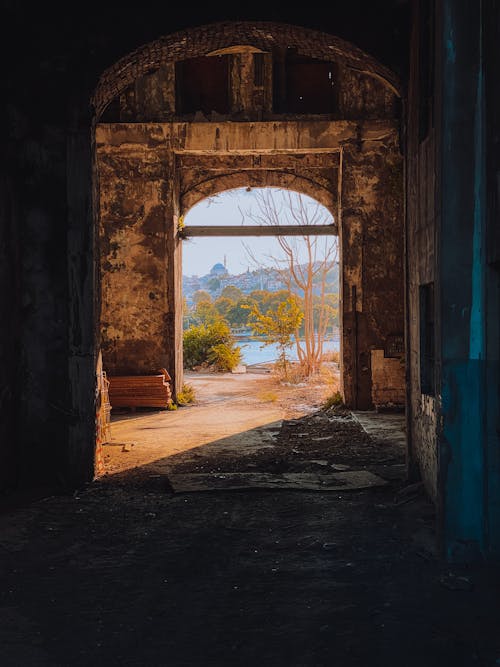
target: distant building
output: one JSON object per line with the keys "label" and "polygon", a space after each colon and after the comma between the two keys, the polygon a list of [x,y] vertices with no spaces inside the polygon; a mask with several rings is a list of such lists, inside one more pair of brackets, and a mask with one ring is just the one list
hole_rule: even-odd
{"label": "distant building", "polygon": [[216,263],[212,268],[210,272],[211,277],[212,276],[222,276],[227,274],[227,270],[225,266],[224,265],[220,263]]}
{"label": "distant building", "polygon": [[[183,276],[183,293],[188,305],[192,305],[192,298],[195,292],[201,289],[209,291],[214,299],[218,298],[225,286],[232,285],[238,288],[245,294],[249,294],[255,290],[279,291],[287,288],[282,272],[270,267],[264,269],[260,268],[253,271],[248,270],[243,273],[234,275],[229,273],[223,263],[216,263],[208,274],[200,277],[196,276]],[[338,264],[328,273],[326,285],[326,292],[334,293],[338,292]],[[321,287],[318,283],[315,287],[314,294],[320,294]],[[219,285],[216,289],[213,284],[214,279],[219,280]]]}

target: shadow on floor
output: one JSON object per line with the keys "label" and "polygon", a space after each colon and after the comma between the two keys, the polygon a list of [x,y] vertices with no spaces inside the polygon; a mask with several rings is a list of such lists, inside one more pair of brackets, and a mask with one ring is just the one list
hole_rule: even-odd
{"label": "shadow on floor", "polygon": [[[417,491],[408,493],[401,478],[391,479],[385,486],[350,492],[251,491],[175,494],[168,491],[167,476],[145,467],[104,478],[71,497],[49,498],[1,519],[0,637],[3,667],[60,666],[191,666],[338,667],[364,666],[430,667],[492,665],[500,655],[497,629],[497,573],[478,568],[450,568],[439,561],[433,550],[434,507]],[[401,465],[397,447],[391,456],[373,444],[355,420],[346,418],[322,424],[311,417],[290,421],[274,432],[274,454],[282,467],[306,450],[301,461],[324,460],[341,466],[351,451],[347,466],[364,468]],[[170,457],[168,467],[206,465],[208,471],[218,460],[213,446],[209,456]],[[248,464],[271,454],[272,448],[263,448]],[[321,439],[336,430],[337,447]],[[303,432],[316,449],[312,452],[304,444]]]}

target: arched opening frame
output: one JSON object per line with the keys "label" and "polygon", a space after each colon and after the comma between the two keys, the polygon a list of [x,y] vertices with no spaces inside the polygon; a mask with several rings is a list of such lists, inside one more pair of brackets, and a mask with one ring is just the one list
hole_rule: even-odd
{"label": "arched opening frame", "polygon": [[[165,122],[95,123],[96,209],[99,225],[101,299],[99,336],[106,369],[115,374],[153,372],[164,366],[174,378],[175,389],[182,385],[181,237],[178,226],[184,212],[197,202],[215,192],[242,185],[277,186],[298,190],[314,197],[331,210],[339,229],[341,264],[340,306],[342,327],[343,392],[347,405],[366,409],[387,398],[383,384],[391,373],[401,373],[397,360],[389,358],[387,340],[403,336],[403,211],[402,158],[399,147],[399,121],[395,117],[367,118],[352,120],[292,119],[256,122]],[[105,72],[93,97],[98,119],[111,100],[125,90],[136,78],[183,57],[207,54],[244,43],[266,50],[292,43],[305,55],[334,58],[380,82],[394,93],[398,89],[396,79],[373,59],[341,40],[300,28],[270,24],[219,24],[163,38],[135,52]]]}

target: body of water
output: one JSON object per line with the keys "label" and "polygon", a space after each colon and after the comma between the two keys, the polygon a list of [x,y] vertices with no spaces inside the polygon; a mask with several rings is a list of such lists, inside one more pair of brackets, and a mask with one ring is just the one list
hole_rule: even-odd
{"label": "body of water", "polygon": [[[237,345],[242,349],[242,362],[247,365],[262,363],[267,363],[276,361],[279,355],[279,348],[277,344],[269,344],[262,348],[262,340],[247,339],[245,340],[238,340]],[[340,343],[338,339],[325,341],[323,347],[324,352],[333,351],[339,351],[340,347]],[[296,350],[295,345],[287,350],[287,357],[291,360],[297,360]]]}

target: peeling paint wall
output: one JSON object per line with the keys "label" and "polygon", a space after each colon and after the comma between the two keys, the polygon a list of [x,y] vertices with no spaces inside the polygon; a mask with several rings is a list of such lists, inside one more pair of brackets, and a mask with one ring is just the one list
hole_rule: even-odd
{"label": "peeling paint wall", "polygon": [[421,477],[430,496],[436,502],[441,551],[446,559],[458,561],[497,559],[500,553],[500,455],[498,422],[499,378],[498,306],[499,302],[498,221],[498,59],[495,55],[499,37],[499,3],[471,3],[464,0],[444,0],[440,2],[414,2],[408,104],[407,143],[407,226],[406,230],[409,375],[409,394],[410,472],[414,478]]}

